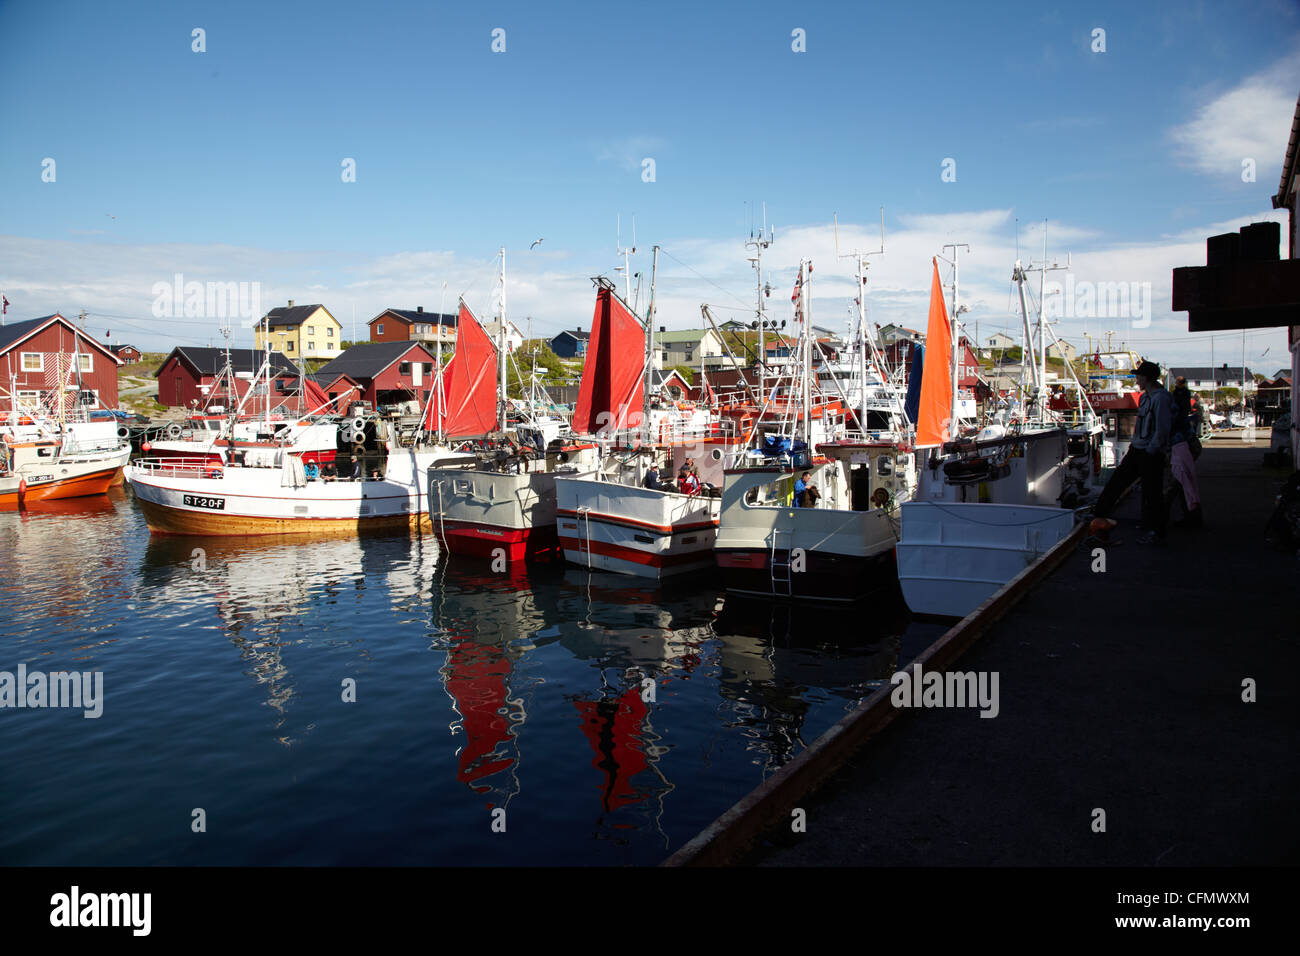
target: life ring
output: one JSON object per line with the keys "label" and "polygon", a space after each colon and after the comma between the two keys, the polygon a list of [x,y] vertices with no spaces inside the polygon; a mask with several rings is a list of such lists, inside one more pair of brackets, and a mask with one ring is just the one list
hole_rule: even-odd
{"label": "life ring", "polygon": [[172,421],[166,428],[166,433],[167,437],[174,440],[179,438],[182,432],[182,428],[180,424]]}
{"label": "life ring", "polygon": [[223,469],[220,467],[214,467],[207,470],[206,477],[210,479],[219,479],[223,478]]}
{"label": "life ring", "polygon": [[124,425],[120,425],[117,429],[117,435],[119,439],[126,439],[130,437],[130,428]]}

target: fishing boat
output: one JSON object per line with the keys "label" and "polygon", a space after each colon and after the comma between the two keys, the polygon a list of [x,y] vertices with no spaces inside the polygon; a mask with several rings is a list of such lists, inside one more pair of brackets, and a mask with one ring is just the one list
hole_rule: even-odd
{"label": "fishing boat", "polygon": [[449,553],[484,558],[504,557],[509,563],[555,556],[557,548],[555,481],[558,475],[580,473],[584,456],[588,467],[594,464],[595,444],[567,441],[547,427],[518,424],[513,440],[507,433],[505,375],[499,373],[507,354],[500,340],[495,346],[463,299],[459,304],[456,351],[436,381],[426,429],[473,456],[472,463],[435,466],[427,472],[436,535]]}
{"label": "fishing boat", "polygon": [[[917,492],[901,509],[901,538],[897,548],[898,575],[906,602],[914,614],[950,619],[964,617],[1062,540],[1074,528],[1080,508],[1099,490],[1102,427],[1094,416],[1073,428],[1051,422],[1047,414],[1047,392],[1041,380],[1021,386],[1029,416],[1022,423],[986,425],[974,438],[956,438],[952,433],[952,366],[934,360],[925,364],[921,385],[916,445],[930,450],[920,467]],[[933,272],[927,346],[949,349],[952,338],[936,261]],[[1026,368],[1034,367],[1035,345],[1025,304],[1024,285],[1027,271],[1018,260],[1012,276],[1019,288],[1025,335]],[[1037,355],[1040,362],[1046,345],[1046,329],[1040,299]]]}
{"label": "fishing boat", "polygon": [[596,473],[588,477],[555,477],[560,546],[566,561],[586,568],[660,579],[710,567],[721,504],[715,490],[702,488],[689,495],[668,484],[659,488],[645,488],[645,479],[653,465],[667,476],[696,453],[701,458],[701,482],[709,482],[710,468],[720,470],[741,446],[736,432],[708,414],[680,418],[681,409],[652,411],[647,395],[649,329],[654,319],[654,272],[647,320],[643,323],[604,277],[596,278],[597,300],[572,428],[576,434],[592,434],[607,450]]}
{"label": "fishing boat", "polygon": [[[802,380],[791,417],[776,434],[765,434],[761,447],[749,453],[744,464],[726,470],[719,529],[714,554],[729,592],[839,602],[854,602],[895,577],[894,551],[898,538],[899,505],[911,496],[916,476],[910,439],[893,431],[899,421],[891,415],[882,420],[889,427],[876,433],[866,429],[868,398],[860,393],[857,409],[846,409],[818,394],[825,383],[812,381],[812,336],[808,297],[812,264],[804,260],[796,287],[796,322],[801,328],[796,376]],[[818,502],[795,502],[794,489],[801,476],[819,492]],[[865,266],[859,256],[859,288],[865,289]],[[865,325],[865,311],[859,298],[860,322]],[[845,411],[855,429],[846,431]],[[890,410],[904,420],[902,406]],[[818,442],[819,429],[830,434]]]}
{"label": "fishing boat", "polygon": [[[330,399],[315,381],[305,376],[300,377],[297,401],[299,415],[284,406],[272,409],[274,371],[270,358],[268,339],[267,355],[241,398],[227,343],[225,365],[208,391],[206,404],[184,418],[159,427],[159,436],[141,443],[141,452],[152,458],[174,458],[209,461],[219,464],[229,463],[250,450],[291,447],[303,461],[324,465],[335,461],[337,449],[335,440],[338,418],[326,411],[339,406],[340,398]],[[258,393],[265,397],[259,413],[249,404]]]}
{"label": "fishing boat", "polygon": [[17,482],[23,485],[25,502],[83,497],[103,494],[120,480],[131,451],[130,444],[119,439],[115,422],[90,420],[79,408],[63,413],[62,419],[45,414],[41,410],[19,411],[18,403],[11,401],[11,412],[7,420],[0,424],[0,469],[17,479],[13,493],[17,494]]}

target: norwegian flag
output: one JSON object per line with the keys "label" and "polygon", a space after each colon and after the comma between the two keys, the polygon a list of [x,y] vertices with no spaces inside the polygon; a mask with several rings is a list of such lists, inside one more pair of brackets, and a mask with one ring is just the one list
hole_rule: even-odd
{"label": "norwegian flag", "polygon": [[7,314],[7,309],[9,304],[9,300],[1,295],[0,297],[3,301],[3,305],[0,309],[0,315]]}

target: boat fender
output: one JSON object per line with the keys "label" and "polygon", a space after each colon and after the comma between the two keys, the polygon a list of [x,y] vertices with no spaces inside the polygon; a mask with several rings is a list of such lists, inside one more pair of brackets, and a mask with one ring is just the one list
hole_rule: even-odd
{"label": "boat fender", "polygon": [[151,449],[151,444],[147,441],[143,441],[140,446],[141,453],[148,453]]}

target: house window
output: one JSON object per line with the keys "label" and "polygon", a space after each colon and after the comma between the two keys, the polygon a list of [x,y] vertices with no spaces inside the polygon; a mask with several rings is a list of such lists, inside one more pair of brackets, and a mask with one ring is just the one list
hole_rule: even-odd
{"label": "house window", "polygon": [[399,375],[409,375],[411,368],[411,363],[407,362],[403,362],[399,364]]}
{"label": "house window", "polygon": [[432,374],[433,370],[433,363],[423,363],[423,369],[426,374]]}
{"label": "house window", "polygon": [[290,339],[284,343],[284,347],[286,351],[293,351],[293,347],[294,343]]}
{"label": "house window", "polygon": [[308,350],[313,351],[315,350],[315,345],[314,341],[309,341],[307,344]]}
{"label": "house window", "polygon": [[327,331],[326,333],[328,338],[332,338],[334,334],[334,327],[326,327]]}
{"label": "house window", "polygon": [[41,392],[38,390],[19,390],[18,395],[20,403],[32,406],[39,406],[41,399]]}
{"label": "house window", "polygon": [[376,327],[376,334],[380,336],[384,335],[384,325],[380,322]]}
{"label": "house window", "polygon": [[91,354],[79,353],[80,371],[87,373],[93,371],[93,357]]}
{"label": "house window", "polygon": [[308,326],[307,331],[309,335],[315,335],[315,330],[314,326]]}
{"label": "house window", "polygon": [[43,372],[43,353],[22,352],[22,370],[26,372]]}

